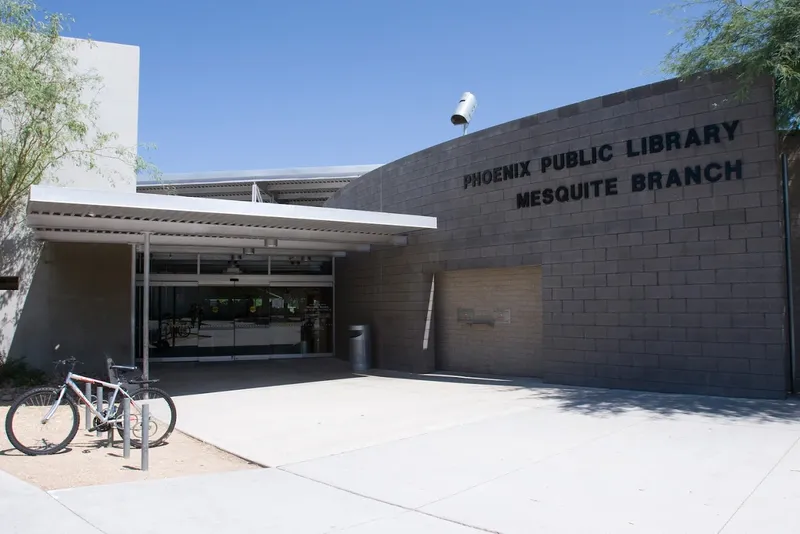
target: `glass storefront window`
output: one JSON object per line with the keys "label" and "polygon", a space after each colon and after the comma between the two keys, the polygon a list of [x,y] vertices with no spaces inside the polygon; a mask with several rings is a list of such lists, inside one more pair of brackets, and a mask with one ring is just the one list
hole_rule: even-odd
{"label": "glass storefront window", "polygon": [[[248,254],[243,250],[241,254],[200,254],[199,263],[200,274],[229,274],[232,268],[238,274],[248,275],[287,274],[314,275],[333,275],[333,259],[328,256],[270,256],[263,254]],[[160,253],[152,253],[151,258],[150,269],[152,274],[198,274],[198,254]],[[143,253],[137,253],[136,269],[138,274],[143,273]]]}
{"label": "glass storefront window", "polygon": [[[323,354],[332,352],[333,290],[329,287],[290,287],[227,285],[223,286],[171,286],[150,288],[150,317],[149,324],[150,356],[157,357],[241,356]],[[137,309],[141,309],[141,287],[137,293]]]}

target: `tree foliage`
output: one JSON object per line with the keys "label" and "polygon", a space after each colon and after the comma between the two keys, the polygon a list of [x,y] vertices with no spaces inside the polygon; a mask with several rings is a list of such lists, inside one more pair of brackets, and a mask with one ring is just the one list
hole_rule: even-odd
{"label": "tree foliage", "polygon": [[60,36],[68,17],[61,14],[44,12],[31,0],[0,0],[0,219],[26,197],[29,188],[45,179],[55,180],[55,171],[69,163],[83,169],[101,173],[113,180],[102,160],[108,158],[121,161],[137,172],[156,172],[155,167],[140,157],[136,146],[126,147],[118,145],[115,132],[103,132],[97,126],[97,94],[102,88],[102,78],[93,71],[81,71],[74,53],[80,41]]}
{"label": "tree foliage", "polygon": [[701,73],[730,71],[736,75],[740,84],[740,96],[744,96],[755,80],[766,75],[773,76],[775,81],[778,128],[796,131],[800,126],[800,0],[753,0],[746,2],[735,0],[688,0],[667,9],[668,14],[683,13],[683,41],[673,47],[666,56],[663,66],[668,73],[685,78]]}

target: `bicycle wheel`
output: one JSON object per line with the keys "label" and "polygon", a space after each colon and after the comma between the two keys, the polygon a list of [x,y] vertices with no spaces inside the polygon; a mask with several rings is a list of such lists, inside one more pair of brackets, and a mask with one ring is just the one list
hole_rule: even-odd
{"label": "bicycle wheel", "polygon": [[191,333],[191,325],[188,323],[183,321],[179,324],[178,331],[178,335],[183,338],[188,337]]}
{"label": "bicycle wheel", "polygon": [[[150,405],[150,413],[148,443],[151,448],[163,444],[174,430],[176,422],[176,408],[170,396],[163,390],[151,387],[146,387],[131,393],[130,422],[131,435],[130,440],[132,447],[141,447],[142,439],[142,431],[141,412],[143,404]],[[119,435],[123,436],[123,416],[121,404],[114,403],[118,406],[115,416],[115,425]]]}
{"label": "bicycle wheel", "polygon": [[[14,402],[6,416],[5,429],[10,442],[20,452],[30,456],[53,454],[65,448],[74,438],[78,431],[80,419],[78,409],[72,398],[65,394],[57,405],[60,389],[52,387],[41,387],[30,390]],[[55,408],[52,415],[47,421],[43,421],[52,408]]]}

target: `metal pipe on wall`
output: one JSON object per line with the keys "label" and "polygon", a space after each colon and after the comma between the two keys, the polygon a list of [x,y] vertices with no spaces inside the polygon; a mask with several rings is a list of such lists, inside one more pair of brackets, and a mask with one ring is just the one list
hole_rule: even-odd
{"label": "metal pipe on wall", "polygon": [[788,303],[789,353],[789,378],[790,392],[793,394],[797,393],[797,374],[796,351],[795,328],[795,313],[794,306],[792,262],[791,231],[791,219],[789,185],[788,154],[781,154],[781,167],[783,187],[784,221],[785,253],[786,276]]}

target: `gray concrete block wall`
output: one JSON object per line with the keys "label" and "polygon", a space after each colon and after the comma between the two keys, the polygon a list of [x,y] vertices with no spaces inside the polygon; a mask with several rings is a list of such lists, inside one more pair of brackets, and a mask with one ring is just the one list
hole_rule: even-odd
{"label": "gray concrete block wall", "polygon": [[53,371],[52,361],[73,356],[81,362],[76,371],[105,377],[105,354],[125,364],[130,361],[131,347],[131,247],[127,245],[100,245],[69,243],[48,243],[43,249],[36,265],[30,290],[16,322],[16,330],[7,355],[12,358],[21,358],[47,371]]}
{"label": "gray concrete block wall", "polygon": [[[376,354],[380,366],[425,371],[435,368],[435,352],[420,348],[428,295],[425,289],[434,273],[453,270],[542,265],[544,380],[557,383],[727,395],[779,397],[786,391],[786,304],[781,194],[774,126],[772,80],[765,79],[752,89],[746,102],[735,99],[736,84],[722,76],[688,82],[669,80],[552,110],[470,134],[408,156],[361,177],[330,200],[328,206],[437,216],[440,229],[412,235],[408,247],[348,257],[337,263],[337,311],[340,330],[348,320],[370,321],[377,331]],[[729,178],[689,185],[633,192],[633,175],[643,174],[645,186],[659,170],[663,187],[671,170],[717,163],[710,176],[727,170]],[[684,142],[688,139],[692,128],[711,143],[628,157],[626,141],[676,131]],[[544,157],[611,144],[613,158],[593,164],[540,172]],[[519,194],[542,200],[544,190],[598,180],[589,198],[516,209]],[[464,176],[520,162],[528,160],[531,175],[464,188]],[[705,132],[704,126],[736,122],[732,141],[722,125]],[[741,160],[741,180],[735,171]]]}

